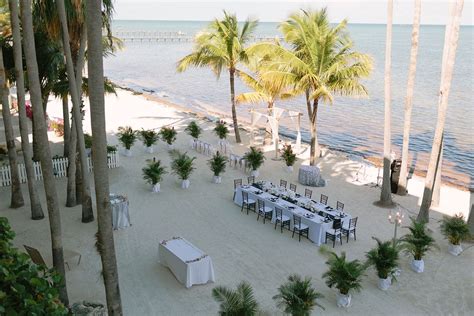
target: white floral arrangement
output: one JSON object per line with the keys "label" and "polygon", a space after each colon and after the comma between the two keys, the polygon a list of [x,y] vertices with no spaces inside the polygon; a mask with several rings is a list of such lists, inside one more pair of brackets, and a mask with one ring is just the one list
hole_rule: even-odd
{"label": "white floral arrangement", "polygon": [[296,195],[296,193],[290,190],[288,193],[288,197],[292,198],[290,199],[295,199]]}

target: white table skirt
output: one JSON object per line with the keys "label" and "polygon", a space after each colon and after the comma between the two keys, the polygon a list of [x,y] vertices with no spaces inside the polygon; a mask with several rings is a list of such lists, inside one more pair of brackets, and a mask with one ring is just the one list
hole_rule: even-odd
{"label": "white table skirt", "polygon": [[110,199],[112,211],[112,217],[113,229],[115,230],[131,226],[130,220],[129,207],[129,202],[127,198],[119,195],[111,194]]}
{"label": "white table skirt", "polygon": [[168,267],[173,273],[178,281],[183,284],[188,288],[195,284],[204,284],[215,281],[214,269],[213,268],[212,259],[201,250],[183,238],[179,237],[175,237],[169,240],[160,242],[159,247],[159,260],[162,265]]}
{"label": "white table skirt", "polygon": [[[276,214],[275,210],[275,206],[279,207],[283,210],[283,214],[291,218],[291,222],[290,228],[293,229],[293,215],[297,215],[301,217],[301,223],[309,226],[309,240],[319,246],[325,242],[326,231],[332,228],[333,222],[324,223],[324,218],[301,207],[286,201],[280,199],[276,202],[269,200],[274,196],[266,192],[258,195],[254,193],[259,189],[252,186],[248,188],[243,188],[241,187],[237,188],[234,202],[241,207],[242,203],[242,190],[248,192],[249,198],[256,201],[260,199],[265,201],[265,206],[271,207],[273,209],[272,216],[272,222],[274,222]],[[317,203],[318,210],[335,216],[337,212],[325,210],[325,205]],[[342,220],[344,226],[348,225],[351,217],[348,213]],[[313,214],[314,218],[306,218],[304,214]],[[288,209],[287,206],[294,206],[294,209]]]}

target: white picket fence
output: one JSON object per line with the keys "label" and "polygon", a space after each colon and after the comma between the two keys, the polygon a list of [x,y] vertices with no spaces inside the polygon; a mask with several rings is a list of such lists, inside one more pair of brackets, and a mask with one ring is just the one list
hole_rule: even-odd
{"label": "white picket fence", "polygon": [[[67,177],[68,158],[65,158],[52,159],[53,165],[53,171],[56,178]],[[11,172],[9,164],[4,166],[0,167],[0,186],[7,186],[11,185]],[[119,155],[117,151],[108,153],[107,158],[107,162],[108,168],[115,168],[119,167]],[[19,175],[21,183],[27,183],[27,176],[26,169],[24,164],[18,164]],[[33,165],[35,176],[35,180],[42,180],[42,172],[40,162],[34,162]],[[91,157],[88,157],[87,161],[88,163],[88,169],[90,173],[92,170],[92,164]]]}

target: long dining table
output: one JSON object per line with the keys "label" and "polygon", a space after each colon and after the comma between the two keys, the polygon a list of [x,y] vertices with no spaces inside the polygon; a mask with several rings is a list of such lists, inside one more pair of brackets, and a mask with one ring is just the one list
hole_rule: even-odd
{"label": "long dining table", "polygon": [[[293,215],[301,217],[301,223],[307,225],[309,228],[308,238],[314,243],[319,246],[325,242],[326,231],[332,229],[334,220],[340,218],[343,226],[348,225],[351,218],[350,214],[333,209],[328,206],[305,197],[297,195],[292,199],[298,203],[291,203],[280,196],[289,192],[285,189],[272,185],[274,189],[274,194],[265,191],[254,185],[242,185],[236,189],[234,201],[237,205],[242,206],[243,200],[242,192],[247,192],[249,198],[255,201],[262,200],[265,202],[265,206],[272,208],[272,222],[274,224],[276,215],[275,207],[282,209],[284,215],[288,216],[291,220],[290,229],[293,230]],[[313,212],[301,206],[303,205],[311,205]],[[323,216],[319,215],[320,212]]]}

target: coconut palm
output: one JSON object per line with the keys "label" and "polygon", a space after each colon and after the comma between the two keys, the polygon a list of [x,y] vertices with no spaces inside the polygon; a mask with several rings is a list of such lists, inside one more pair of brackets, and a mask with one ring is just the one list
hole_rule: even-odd
{"label": "coconut palm", "polygon": [[213,288],[212,293],[213,298],[217,301],[220,305],[219,315],[226,316],[250,316],[257,315],[258,311],[258,303],[255,298],[253,292],[251,285],[246,282],[242,282],[237,285],[237,289],[233,290],[223,286]]}
{"label": "coconut palm", "polygon": [[437,122],[434,135],[432,149],[426,177],[422,201],[417,219],[420,221],[429,221],[429,212],[432,200],[434,180],[435,180],[439,162],[443,140],[443,136],[447,110],[448,100],[451,84],[458,41],[459,36],[460,20],[462,13],[464,2],[463,0],[457,0],[451,18],[452,22],[448,44],[448,49],[444,65],[442,68],[443,75],[441,79],[440,91]]}
{"label": "coconut palm", "polygon": [[177,67],[179,72],[183,72],[191,66],[200,67],[210,67],[217,77],[219,78],[223,70],[227,69],[229,73],[230,91],[232,114],[236,142],[240,143],[241,139],[238,127],[238,123],[235,102],[235,76],[238,76],[241,72],[238,68],[240,63],[248,63],[248,55],[245,46],[251,38],[251,36],[257,25],[257,20],[247,19],[240,28],[236,15],[225,12],[222,20],[216,19],[210,23],[207,29],[197,35],[195,39],[195,47],[193,52],[180,60]]}
{"label": "coconut palm", "polygon": [[22,149],[27,178],[31,212],[31,218],[34,220],[44,219],[44,215],[36,186],[36,181],[32,158],[32,153],[30,143],[29,144],[28,119],[26,114],[25,99],[25,86],[24,82],[22,50],[19,15],[18,4],[18,0],[8,1],[11,14],[11,26],[13,38],[13,45],[15,69],[15,76],[17,91],[17,95],[21,141],[21,145]]}
{"label": "coconut palm", "polygon": [[271,56],[279,56],[263,63],[264,71],[260,76],[276,85],[292,85],[295,92],[305,94],[308,115],[310,122],[311,141],[310,158],[310,164],[315,166],[315,158],[321,154],[317,139],[317,129],[318,107],[321,102],[333,104],[335,94],[351,96],[363,96],[368,94],[365,87],[359,80],[368,76],[371,70],[371,58],[367,55],[359,53],[353,50],[353,44],[346,31],[347,19],[335,26],[330,25],[326,9],[318,11],[302,11],[292,14],[287,21],[283,22],[280,27],[286,42],[291,46],[290,50],[278,43],[262,43],[254,45],[247,52],[251,55],[258,52],[263,52]]}
{"label": "coconut palm", "polygon": [[299,275],[290,275],[288,278],[288,282],[280,286],[278,289],[279,294],[276,295],[272,298],[277,301],[278,307],[282,308],[285,313],[295,316],[309,316],[312,310],[317,306],[324,309],[323,305],[318,304],[316,300],[325,297],[319,293],[312,287],[311,278],[306,277],[303,281]]}
{"label": "coconut palm", "polygon": [[47,131],[41,97],[41,90],[38,73],[33,25],[30,0],[21,0],[21,17],[23,33],[23,38],[24,50],[33,114],[35,122],[34,127],[35,131],[38,136],[40,158],[48,210],[51,235],[53,264],[54,268],[63,278],[63,285],[60,289],[60,297],[62,302],[68,306],[68,298],[66,286],[66,277],[64,265],[64,259],[62,243],[61,223],[58,200],[53,172],[52,159],[48,140]]}
{"label": "coconut palm", "polygon": [[402,195],[406,195],[407,192],[408,168],[409,144],[412,108],[415,80],[416,68],[417,64],[418,44],[420,28],[421,4],[421,0],[415,0],[414,17],[412,32],[410,60],[407,89],[407,93],[405,101],[404,128],[403,134],[402,157],[400,175],[398,185],[397,194]]}
{"label": "coconut palm", "polygon": [[87,0],[87,15],[88,61],[89,87],[90,111],[92,134],[94,135],[93,142],[93,150],[94,154],[92,158],[94,167],[94,177],[96,197],[98,229],[98,236],[104,281],[108,313],[111,315],[123,315],[120,295],[120,291],[112,225],[112,219],[109,195],[109,186],[107,160],[107,146],[105,116],[104,87],[103,63],[102,30],[103,14],[100,1]]}
{"label": "coconut palm", "polygon": [[384,135],[383,158],[383,176],[381,194],[378,203],[383,206],[392,206],[393,204],[391,193],[390,167],[391,165],[391,61],[392,31],[393,9],[393,0],[388,0],[387,13],[386,41],[385,54],[385,72],[384,81],[385,85],[384,90]]}

